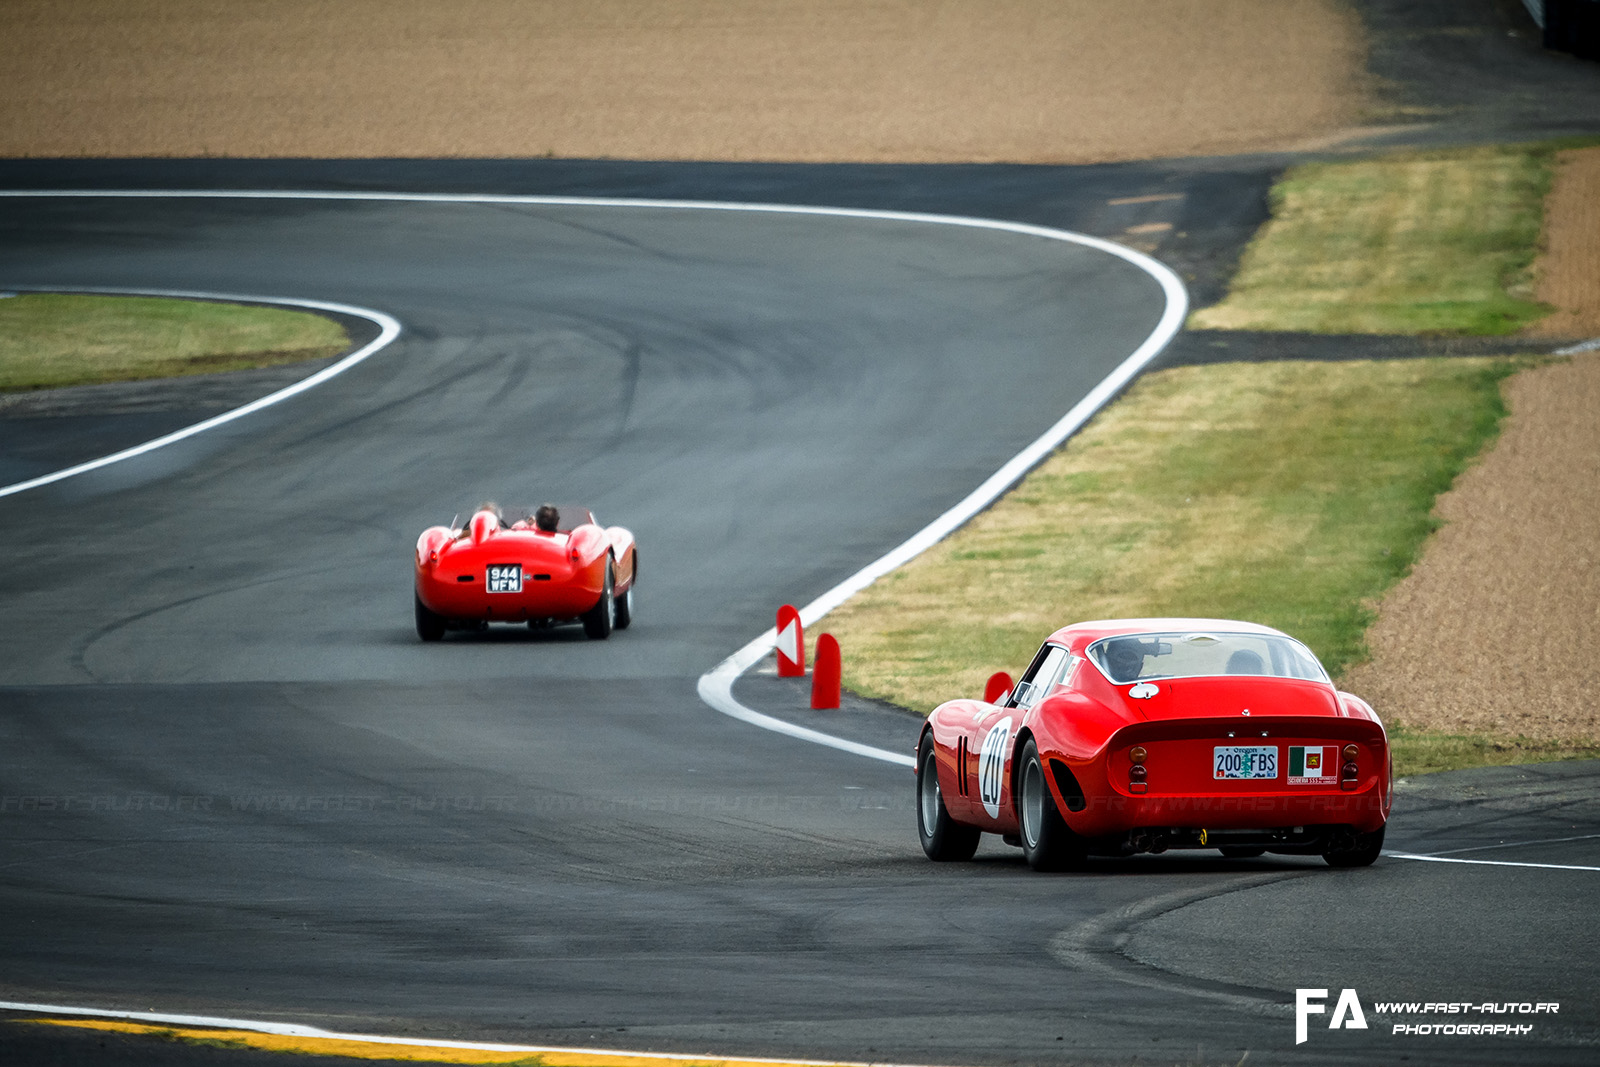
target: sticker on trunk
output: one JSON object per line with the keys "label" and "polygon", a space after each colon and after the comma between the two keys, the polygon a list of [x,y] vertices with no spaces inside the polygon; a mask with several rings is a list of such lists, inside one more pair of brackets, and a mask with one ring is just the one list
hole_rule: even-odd
{"label": "sticker on trunk", "polygon": [[1288,746],[1288,784],[1293,785],[1320,785],[1333,783],[1336,776],[1336,750],[1334,746]]}

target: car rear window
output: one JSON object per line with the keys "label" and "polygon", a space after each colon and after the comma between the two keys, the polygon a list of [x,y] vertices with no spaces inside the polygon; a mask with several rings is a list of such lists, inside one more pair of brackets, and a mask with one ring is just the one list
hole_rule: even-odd
{"label": "car rear window", "polygon": [[1301,643],[1285,636],[1227,632],[1176,632],[1126,635],[1104,638],[1087,647],[1088,656],[1114,684],[1127,684],[1141,679],[1244,675],[1302,679],[1326,682],[1330,680],[1313,654]]}

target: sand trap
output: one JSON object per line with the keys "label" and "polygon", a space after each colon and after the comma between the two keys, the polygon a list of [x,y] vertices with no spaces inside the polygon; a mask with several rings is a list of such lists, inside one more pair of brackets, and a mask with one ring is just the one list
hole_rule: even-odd
{"label": "sand trap", "polygon": [[1279,147],[1346,127],[1358,113],[1364,53],[1359,22],[1336,0],[1238,0],[944,0],[683,0],[655,4],[631,0],[277,0],[270,4],[221,4],[196,0],[9,0],[0,7],[0,156],[538,157],[802,161],[986,161],[1077,162],[1249,151]]}
{"label": "sand trap", "polygon": [[1600,337],[1600,146],[1560,153],[1554,185],[1546,201],[1541,256],[1536,265],[1536,298],[1559,309],[1529,331],[1532,336],[1571,339]]}
{"label": "sand trap", "polygon": [[1348,672],[1343,685],[1372,702],[1385,716],[1411,727],[1600,743],[1600,657],[1600,465],[1600,354],[1520,373],[1506,384],[1512,412],[1495,449],[1439,500],[1438,513],[1449,523],[1434,537],[1414,571],[1383,600],[1378,621],[1368,633],[1374,659]]}

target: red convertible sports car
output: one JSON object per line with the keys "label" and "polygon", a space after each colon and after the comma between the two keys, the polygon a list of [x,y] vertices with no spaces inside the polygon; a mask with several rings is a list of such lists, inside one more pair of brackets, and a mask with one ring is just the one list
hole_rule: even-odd
{"label": "red convertible sports car", "polygon": [[484,629],[489,622],[526,623],[531,629],[580,620],[589,637],[599,639],[630,625],[633,617],[633,590],[637,575],[637,551],[633,535],[621,527],[601,528],[587,508],[542,506],[535,512],[508,522],[498,507],[489,503],[475,510],[463,526],[433,526],[421,533],[415,552],[415,617],[417,633],[425,641],[438,641],[448,629]]}
{"label": "red convertible sports car", "polygon": [[1368,704],[1336,688],[1309,649],[1283,633],[1255,624],[1207,619],[1139,619],[1080,623],[1058,630],[1045,642],[1020,680],[992,702],[965,698],[944,703],[929,714],[917,747],[917,811],[922,848],[934,860],[969,860],[984,832],[1004,835],[1036,870],[1073,869],[1091,854],[1120,856],[1171,849],[1219,849],[1223,855],[1319,854],[1333,867],[1368,866],[1379,856],[1393,797],[1392,762],[1384,726]]}

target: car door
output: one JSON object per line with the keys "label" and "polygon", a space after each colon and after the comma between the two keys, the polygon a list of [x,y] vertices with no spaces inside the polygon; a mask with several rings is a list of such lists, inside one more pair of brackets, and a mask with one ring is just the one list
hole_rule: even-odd
{"label": "car door", "polygon": [[1027,712],[1053,689],[1070,663],[1070,653],[1063,646],[1046,643],[1006,699],[999,704],[980,706],[968,731],[963,760],[966,791],[972,802],[972,815],[975,821],[996,832],[1012,832],[1017,824],[1010,794],[1011,766],[1015,737]]}

